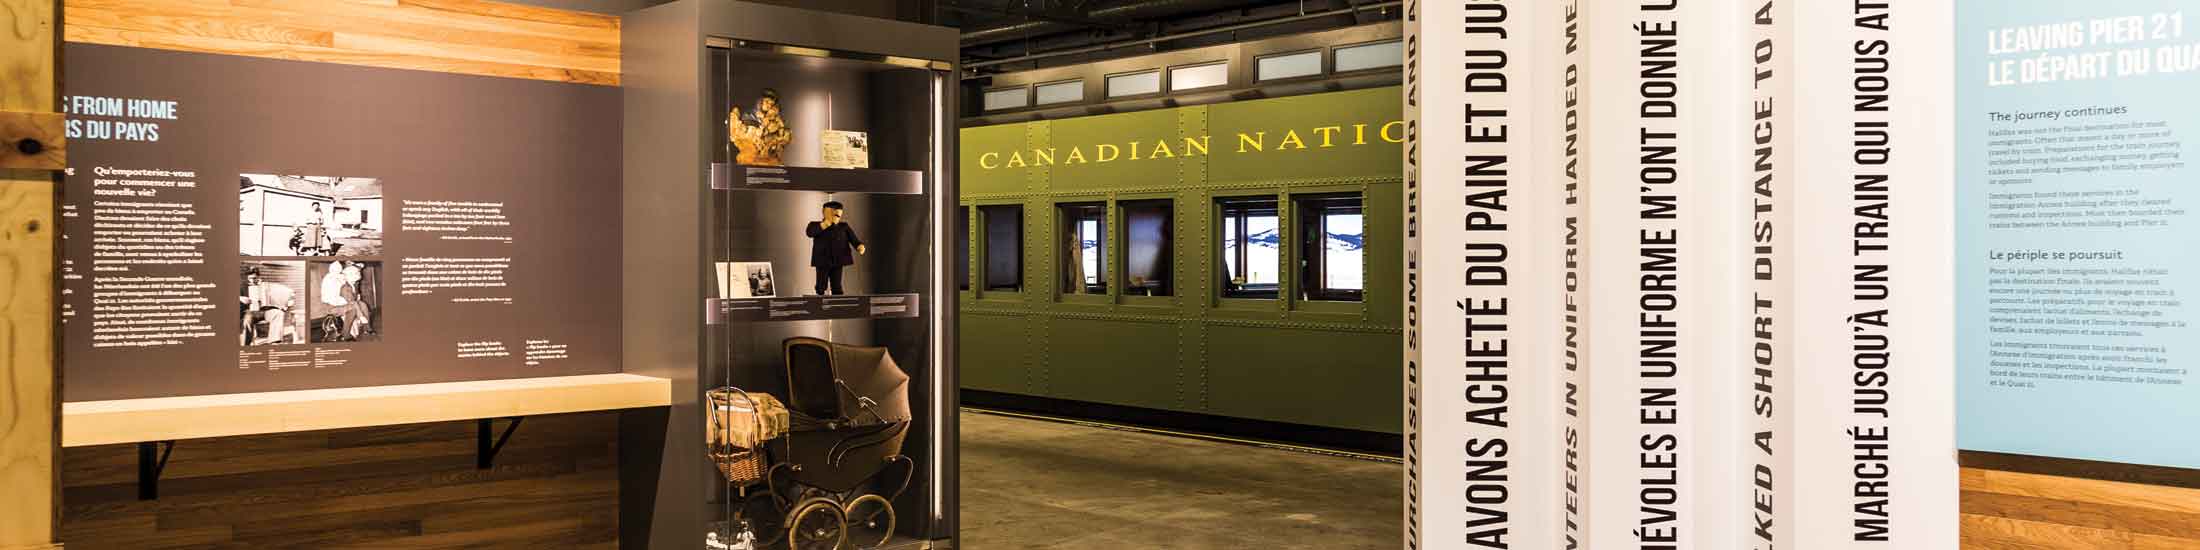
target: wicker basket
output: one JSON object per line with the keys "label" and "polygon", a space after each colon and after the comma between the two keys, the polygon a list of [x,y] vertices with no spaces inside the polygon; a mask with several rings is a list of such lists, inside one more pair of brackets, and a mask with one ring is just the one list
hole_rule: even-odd
{"label": "wicker basket", "polygon": [[728,482],[737,486],[745,486],[762,482],[767,468],[763,443],[785,431],[785,409],[769,395],[749,393],[733,386],[711,389],[706,395],[709,415],[706,437],[706,447],[710,458]]}
{"label": "wicker basket", "polygon": [[767,468],[761,451],[749,451],[746,456],[732,457],[713,456],[714,463],[728,482],[737,486],[747,486],[762,482]]}

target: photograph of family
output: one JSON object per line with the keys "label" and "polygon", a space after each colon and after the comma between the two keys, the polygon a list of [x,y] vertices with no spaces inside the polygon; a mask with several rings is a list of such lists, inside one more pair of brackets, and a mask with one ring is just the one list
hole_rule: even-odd
{"label": "photograph of family", "polygon": [[777,295],[772,266],[769,262],[720,262],[718,266],[720,287],[720,296],[724,298],[742,298],[773,297]]}
{"label": "photograph of family", "polygon": [[381,252],[384,226],[381,219],[384,212],[381,180],[373,178],[243,174],[239,181],[240,253],[246,256],[334,256],[354,257],[377,256]]}

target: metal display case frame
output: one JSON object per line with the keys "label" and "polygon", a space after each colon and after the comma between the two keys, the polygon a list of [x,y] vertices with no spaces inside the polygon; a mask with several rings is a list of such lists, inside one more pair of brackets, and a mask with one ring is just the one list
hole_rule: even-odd
{"label": "metal display case frame", "polygon": [[[902,453],[915,460],[922,509],[898,510],[899,530],[916,540],[894,548],[952,548],[957,541],[955,289],[951,232],[956,211],[955,140],[957,31],[949,28],[729,0],[680,0],[627,14],[622,21],[623,152],[622,213],[622,361],[626,372],[672,379],[672,406],[623,413],[620,429],[621,547],[632,549],[699,549],[718,512],[711,503],[724,482],[706,456],[704,398],[726,371],[722,328],[728,323],[834,323],[833,318],[895,324],[903,340],[921,331],[925,340],[913,357],[896,357],[910,372],[909,392],[916,419]],[[902,133],[891,138],[929,143],[920,159],[903,152],[892,167],[865,172],[819,172],[800,165],[759,187],[742,189],[747,168],[713,155],[725,147],[724,90],[714,88],[712,63],[729,51],[836,62],[850,61],[931,73],[931,97],[872,98],[873,109],[901,118],[884,126]],[[895,267],[915,288],[893,288],[874,296],[791,297],[778,303],[741,303],[715,296],[716,264],[726,257],[724,207],[728,193],[870,193],[897,194],[895,208],[907,212],[922,200],[923,223],[903,223],[924,233],[892,236],[893,247],[924,247],[923,260]],[[888,314],[849,317],[834,312],[827,300],[880,300]],[[748,307],[789,307],[787,320]],[[915,302],[913,314],[889,306]]]}

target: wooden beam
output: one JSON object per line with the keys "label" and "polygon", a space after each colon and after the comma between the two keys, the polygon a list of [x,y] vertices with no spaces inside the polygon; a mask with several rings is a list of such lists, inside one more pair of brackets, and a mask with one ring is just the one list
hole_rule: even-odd
{"label": "wooden beam", "polygon": [[[0,157],[0,550],[57,548],[57,481],[59,386],[55,349],[56,199],[60,139],[49,152],[41,141],[38,155],[16,153],[20,137],[5,144],[10,153]],[[58,107],[59,50],[57,29],[61,12],[58,0],[0,0],[0,110],[27,114],[0,120],[0,134],[50,135]]]}
{"label": "wooden beam", "polygon": [[620,19],[610,16],[479,0],[65,0],[69,23],[63,30],[64,40],[72,42],[489,76],[606,85],[619,84]]}
{"label": "wooden beam", "polygon": [[60,113],[0,110],[0,169],[13,169],[58,171],[65,168],[65,149],[64,118]]}

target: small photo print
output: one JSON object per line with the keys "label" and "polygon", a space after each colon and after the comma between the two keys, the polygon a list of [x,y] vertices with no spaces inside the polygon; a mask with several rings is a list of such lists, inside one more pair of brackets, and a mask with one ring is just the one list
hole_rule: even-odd
{"label": "small photo print", "polygon": [[242,262],[239,267],[240,289],[239,300],[240,322],[239,346],[250,347],[305,343],[308,337],[305,313],[307,278],[305,261],[269,261],[265,262]]}
{"label": "small photo print", "polygon": [[312,261],[307,263],[307,276],[313,285],[308,308],[311,343],[366,342],[378,341],[382,326],[381,290],[378,285],[383,263],[372,261]]}
{"label": "small photo print", "polygon": [[384,206],[381,181],[374,178],[244,174],[240,178],[240,253],[246,256],[323,256],[360,257],[381,255]]}
{"label": "small photo print", "polygon": [[745,275],[748,297],[776,297],[775,284],[771,263],[766,262],[739,262],[735,264],[738,270]]}
{"label": "small photo print", "polygon": [[868,168],[870,158],[867,133],[852,131],[826,130],[820,135],[822,164],[827,168],[849,169],[854,168]]}
{"label": "small photo print", "polygon": [[741,298],[776,297],[776,283],[771,264],[767,262],[719,262],[718,267],[721,298]]}

